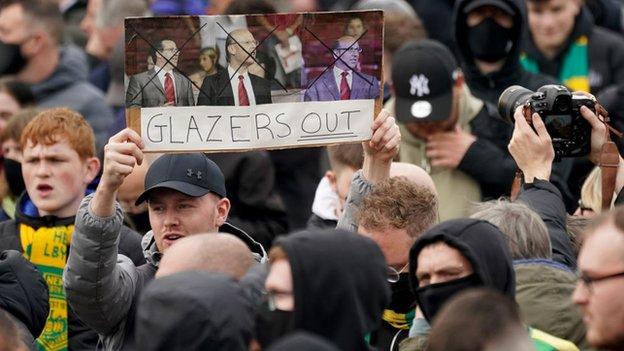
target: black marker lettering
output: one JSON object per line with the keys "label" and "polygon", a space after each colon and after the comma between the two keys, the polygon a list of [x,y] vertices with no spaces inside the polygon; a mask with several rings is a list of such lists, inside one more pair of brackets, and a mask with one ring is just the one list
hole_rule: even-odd
{"label": "black marker lettering", "polygon": [[[313,134],[318,132],[319,130],[320,132],[321,126],[322,124],[320,115],[314,112],[310,112],[312,113],[307,114],[302,121],[301,125],[301,129],[306,133],[309,134]],[[316,118],[318,122],[318,128],[315,130],[311,131],[305,130],[307,129],[303,126],[307,123],[306,122],[310,116],[316,116]]]}
{"label": "black marker lettering", "polygon": [[163,140],[163,134],[162,129],[166,127],[166,125],[154,125],[155,128],[159,128],[160,129],[159,140],[156,140],[151,137],[151,133],[150,132],[151,128],[151,124],[154,119],[159,116],[162,116],[162,114],[158,114],[151,117],[150,118],[148,122],[147,129],[147,136],[150,141],[150,142],[157,143],[161,143]]}
{"label": "black marker lettering", "polygon": [[[267,128],[270,125],[271,121],[269,115],[268,115],[264,113],[259,113],[255,115],[255,119],[256,131],[257,139],[260,140],[259,131],[261,129],[267,130],[270,134],[271,135],[271,139],[275,139],[275,137],[271,129]],[[266,124],[262,126],[258,125],[258,116],[262,116],[266,117]]]}
{"label": "black marker lettering", "polygon": [[347,114],[347,130],[350,130],[350,122],[351,114],[354,113],[361,112],[361,110],[351,110],[349,111],[342,111],[341,114]]}
{"label": "black marker lettering", "polygon": [[239,125],[235,127],[233,123],[235,118],[250,118],[250,115],[242,115],[238,116],[230,116],[230,127],[232,142],[250,142],[250,139],[235,139],[234,136],[234,129],[241,129],[243,128]]}
{"label": "black marker lettering", "polygon": [[333,128],[334,129],[330,128],[330,120],[329,122],[330,116],[329,118],[330,113],[326,113],[326,123],[327,129],[329,132],[333,132],[337,129],[338,125],[338,114],[333,114],[334,116],[333,120],[335,121],[335,124]]}
{"label": "black marker lettering", "polygon": [[222,117],[221,115],[216,115],[214,116],[207,116],[208,119],[216,119],[209,132],[207,137],[206,142],[220,142],[223,140],[221,139],[211,139],[211,136],[217,124]]}
{"label": "black marker lettering", "polygon": [[170,143],[179,144],[183,144],[184,142],[185,141],[179,140],[173,140],[173,131],[172,116],[169,116],[169,129]]}
{"label": "black marker lettering", "polygon": [[195,130],[197,134],[199,137],[199,141],[202,141],[203,139],[200,133],[199,129],[195,120],[194,116],[191,115],[189,121],[187,130],[186,141],[188,143],[191,130]]}
{"label": "black marker lettering", "polygon": [[283,135],[276,135],[280,138],[284,138],[290,135],[292,131],[289,125],[279,120],[280,117],[286,115],[283,113],[281,113],[276,116],[276,122],[286,127],[288,130],[287,134]]}

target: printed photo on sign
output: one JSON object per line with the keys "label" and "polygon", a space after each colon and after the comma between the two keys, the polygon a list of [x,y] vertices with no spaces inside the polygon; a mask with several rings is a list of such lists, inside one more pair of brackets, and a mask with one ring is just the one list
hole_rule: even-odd
{"label": "printed photo on sign", "polygon": [[[169,135],[175,135],[176,130],[193,129],[194,120],[198,127],[215,116],[230,117],[247,116],[252,123],[238,131],[251,141],[247,148],[283,148],[300,146],[300,141],[292,145],[276,136],[285,134],[272,131],[273,141],[266,141],[270,134],[256,131],[287,125],[293,133],[300,131],[302,135],[292,135],[293,140],[314,140],[319,145],[346,141],[355,133],[354,141],[365,140],[370,134],[367,128],[382,103],[382,53],[383,11],[343,12],[216,16],[188,16],[156,18],[126,18],[126,103],[129,126],[147,133],[149,121],[152,133],[160,132],[153,129],[158,118],[171,119]],[[229,138],[218,143],[204,137],[202,142],[190,142],[180,146],[173,142],[174,138],[163,138],[162,142],[147,146],[153,150],[238,150],[231,132]],[[351,104],[348,114],[352,122],[348,124],[335,123],[345,113],[343,100],[358,101]],[[207,108],[216,106],[236,107],[228,110]],[[319,122],[314,128],[308,128],[313,119]],[[262,105],[272,105],[271,109],[257,109]],[[236,130],[238,124],[229,123]],[[199,133],[210,134],[208,129]]]}

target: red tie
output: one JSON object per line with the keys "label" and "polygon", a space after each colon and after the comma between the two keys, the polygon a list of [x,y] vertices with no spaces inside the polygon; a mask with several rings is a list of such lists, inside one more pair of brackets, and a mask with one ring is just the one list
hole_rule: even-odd
{"label": "red tie", "polygon": [[340,99],[343,100],[349,100],[351,91],[348,84],[347,78],[346,78],[349,73],[347,72],[343,72],[341,73],[342,77],[340,87]]}
{"label": "red tie", "polygon": [[239,106],[249,106],[249,100],[247,92],[244,83],[244,79],[243,75],[239,75],[238,80],[239,78],[238,93]]}
{"label": "red tie", "polygon": [[173,103],[174,106],[175,104],[175,93],[172,79],[170,73],[166,73],[165,76],[165,82],[164,84],[165,92],[167,103]]}

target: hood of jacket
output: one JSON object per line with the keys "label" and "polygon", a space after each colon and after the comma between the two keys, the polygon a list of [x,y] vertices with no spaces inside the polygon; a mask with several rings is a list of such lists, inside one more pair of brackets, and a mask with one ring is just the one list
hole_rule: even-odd
{"label": "hood of jacket", "polygon": [[268,351],[289,351],[293,350],[302,351],[339,351],[339,349],[324,338],[306,332],[298,331],[290,334],[277,341],[269,347]]}
{"label": "hood of jacket", "polygon": [[[265,250],[263,246],[252,238],[252,237],[241,229],[231,224],[226,222],[219,229],[220,232],[231,234],[239,238],[248,246],[257,262],[264,263],[268,258]],[[156,267],[158,267],[162,254],[157,247],[152,229],[142,237],[141,244],[146,261]]]}
{"label": "hood of jacket", "polygon": [[251,302],[247,299],[242,289],[234,279],[221,274],[199,271],[188,271],[153,280],[144,290],[140,298],[137,310],[136,327],[136,342],[140,349],[148,351],[163,350],[217,350],[246,351],[252,336],[254,326],[253,309]]}
{"label": "hood of jacket", "polygon": [[25,325],[34,338],[38,337],[43,330],[49,313],[48,288],[46,283],[38,269],[19,252],[14,250],[7,250],[0,253],[0,308],[6,311],[18,320]]}
{"label": "hood of jacket", "polygon": [[[527,26],[525,32],[526,33],[523,44],[523,50],[528,56],[536,60],[540,67],[549,66],[549,63],[556,62],[561,62],[562,55],[565,55],[570,45],[582,35],[590,36],[594,23],[593,17],[588,9],[584,7],[582,7],[575,20],[575,24],[571,33],[562,47],[560,52],[552,59],[546,58],[539,50],[535,44]],[[558,71],[559,65],[557,65],[557,70],[554,72],[549,72],[544,70],[546,74],[551,74],[558,77]]]}
{"label": "hood of jacket", "polygon": [[[471,264],[474,272],[483,286],[496,290],[513,299],[515,298],[515,275],[506,237],[497,227],[486,221],[473,219],[455,219],[438,224],[424,233],[416,242],[410,250],[409,258],[410,272],[416,272],[418,265],[418,256],[424,247],[437,242],[443,242],[459,251]],[[419,284],[416,274],[410,274],[410,282],[411,288],[415,292]]]}
{"label": "hood of jacket", "polygon": [[519,62],[519,57],[524,34],[526,26],[526,6],[523,0],[504,0],[515,12],[512,37],[513,45],[510,52],[507,57],[504,65],[500,70],[486,75],[482,74],[474,62],[473,55],[469,47],[467,38],[468,28],[466,24],[466,19],[467,15],[464,11],[467,5],[476,0],[461,0],[456,2],[453,17],[453,30],[454,46],[463,71],[470,86],[476,89],[482,88],[487,89],[502,88],[501,90],[518,81],[519,77],[523,72]]}
{"label": "hood of jacket", "polygon": [[41,216],[36,206],[25,190],[18,199],[15,214],[15,218],[17,222],[25,224],[34,228],[61,226],[73,225],[75,221],[75,216],[73,216],[62,218],[56,216],[50,215]]}
{"label": "hood of jacket", "polygon": [[43,98],[63,89],[78,82],[87,80],[88,74],[88,65],[86,55],[78,48],[72,45],[68,45],[60,48],[58,65],[50,77],[39,83],[31,85],[31,89],[37,101],[39,101]]}
{"label": "hood of jacket", "polygon": [[278,238],[274,245],[279,246],[284,250],[291,266],[294,298],[294,319],[295,329],[303,330],[326,338],[342,350],[355,351],[369,350],[364,335],[374,330],[380,325],[383,310],[387,307],[390,301],[390,291],[387,279],[387,268],[384,256],[375,242],[355,233],[339,230],[326,230],[322,231],[304,231]]}

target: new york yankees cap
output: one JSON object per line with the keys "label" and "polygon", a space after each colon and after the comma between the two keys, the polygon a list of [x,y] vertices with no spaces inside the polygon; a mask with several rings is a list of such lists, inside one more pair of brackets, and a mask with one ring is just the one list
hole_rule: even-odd
{"label": "new york yankees cap", "polygon": [[167,188],[175,190],[192,197],[200,197],[211,191],[222,198],[226,196],[226,191],[224,175],[216,164],[203,153],[180,153],[176,154],[166,154],[160,157],[149,167],[145,180],[145,191],[137,198],[136,206],[147,200],[152,190],[159,188]]}
{"label": "new york yankees cap", "polygon": [[458,66],[452,53],[442,44],[433,40],[423,39],[418,41],[406,43],[393,55],[392,66],[392,79],[396,100],[395,111],[397,119],[401,122],[426,121],[439,121],[449,118],[453,101],[452,92],[454,81],[454,74],[458,71]]}

